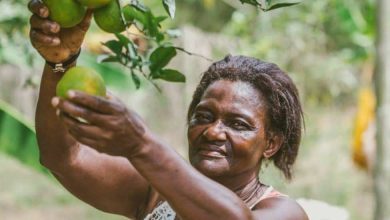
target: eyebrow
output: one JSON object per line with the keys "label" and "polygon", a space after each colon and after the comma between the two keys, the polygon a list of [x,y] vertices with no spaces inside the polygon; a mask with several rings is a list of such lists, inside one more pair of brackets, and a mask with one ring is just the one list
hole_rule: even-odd
{"label": "eyebrow", "polygon": [[[231,111],[227,113],[227,116],[230,117],[237,117],[245,119],[248,122],[254,125],[256,122],[252,118],[257,116],[253,116],[245,111],[241,109],[235,108],[232,109],[239,109],[236,111]],[[205,106],[200,103],[196,106],[194,112],[198,111],[202,111],[202,110],[206,111],[210,111],[214,110],[210,108]],[[213,102],[212,105],[214,105]]]}

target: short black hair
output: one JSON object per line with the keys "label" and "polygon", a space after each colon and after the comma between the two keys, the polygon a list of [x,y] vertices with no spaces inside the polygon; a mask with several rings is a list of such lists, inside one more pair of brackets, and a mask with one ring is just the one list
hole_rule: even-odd
{"label": "short black hair", "polygon": [[266,111],[267,119],[266,130],[267,134],[276,133],[282,136],[283,142],[281,147],[278,152],[269,159],[273,162],[275,166],[281,170],[287,179],[291,179],[292,175],[292,168],[297,156],[301,138],[303,123],[303,113],[297,88],[290,77],[275,64],[262,61],[255,58],[243,56],[234,56],[228,55],[223,60],[213,63],[203,75],[193,95],[188,111],[187,118],[187,122],[189,122],[196,107],[200,101],[206,89],[214,82],[219,80],[240,81],[247,82],[256,88],[262,97],[266,98]]}

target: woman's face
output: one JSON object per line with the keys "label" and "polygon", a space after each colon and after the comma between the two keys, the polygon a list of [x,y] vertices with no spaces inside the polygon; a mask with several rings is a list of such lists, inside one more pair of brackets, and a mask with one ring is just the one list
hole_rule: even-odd
{"label": "woman's face", "polygon": [[253,86],[248,83],[240,81],[234,81],[220,80],[211,84],[206,90],[201,100],[195,109],[189,123],[188,133],[189,147],[189,158],[192,165],[206,176],[215,177],[235,176],[245,173],[258,172],[261,157],[267,145],[265,128],[266,114],[266,104],[264,100]]}

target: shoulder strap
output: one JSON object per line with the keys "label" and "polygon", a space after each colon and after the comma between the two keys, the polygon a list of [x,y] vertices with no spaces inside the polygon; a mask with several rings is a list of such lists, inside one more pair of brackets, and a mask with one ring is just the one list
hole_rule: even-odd
{"label": "shoulder strap", "polygon": [[255,203],[251,206],[250,205],[250,209],[252,209],[260,202],[265,199],[279,197],[288,197],[287,195],[283,194],[278,191],[277,191],[271,186],[269,186],[266,190],[261,197],[259,197]]}

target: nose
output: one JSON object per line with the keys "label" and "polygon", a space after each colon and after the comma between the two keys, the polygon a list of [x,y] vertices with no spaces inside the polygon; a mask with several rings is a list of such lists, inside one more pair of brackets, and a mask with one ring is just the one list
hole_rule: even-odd
{"label": "nose", "polygon": [[203,135],[207,140],[212,141],[225,141],[227,137],[226,136],[226,130],[222,122],[218,120],[219,121],[216,121],[204,130]]}

